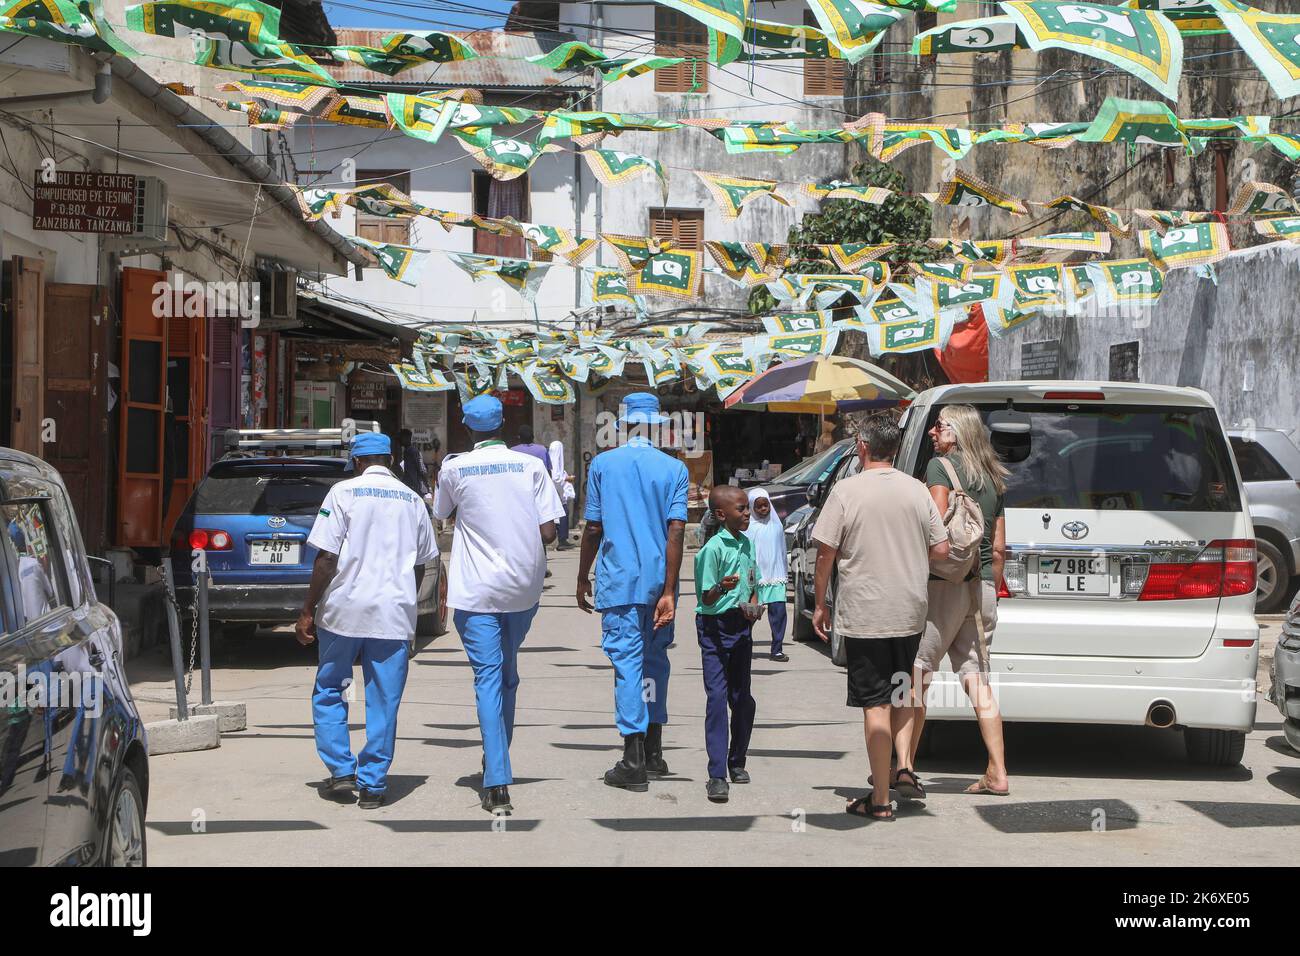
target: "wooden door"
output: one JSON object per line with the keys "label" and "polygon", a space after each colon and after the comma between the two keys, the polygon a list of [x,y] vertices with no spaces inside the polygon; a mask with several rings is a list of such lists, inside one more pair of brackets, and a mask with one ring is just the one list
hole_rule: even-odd
{"label": "wooden door", "polygon": [[165,480],[163,532],[169,540],[172,528],[198,483],[205,475],[208,461],[206,368],[207,354],[207,320],[201,314],[204,304],[200,293],[192,292],[168,321],[167,393],[171,412],[168,418],[164,476]]}
{"label": "wooden door", "polygon": [[45,288],[45,384],[44,409],[53,426],[50,441],[45,443],[45,459],[62,474],[88,553],[103,554],[107,523],[105,489],[108,457],[107,380],[109,326],[104,289],[91,285],[49,283]]}
{"label": "wooden door", "polygon": [[122,350],[116,539],[119,545],[135,547],[159,547],[163,542],[163,480],[168,318],[155,315],[153,286],[166,281],[166,273],[146,269],[123,268],[121,283]]}
{"label": "wooden door", "polygon": [[209,322],[208,365],[209,380],[208,441],[210,460],[218,460],[224,452],[224,433],[227,428],[240,428],[240,412],[239,395],[242,366],[241,355],[241,331],[238,319],[233,317],[213,316]]}
{"label": "wooden door", "polygon": [[41,433],[44,416],[44,354],[45,326],[44,289],[42,273],[44,262],[36,258],[17,256],[12,259],[11,271],[13,314],[12,332],[13,378],[10,441],[12,448],[42,457]]}

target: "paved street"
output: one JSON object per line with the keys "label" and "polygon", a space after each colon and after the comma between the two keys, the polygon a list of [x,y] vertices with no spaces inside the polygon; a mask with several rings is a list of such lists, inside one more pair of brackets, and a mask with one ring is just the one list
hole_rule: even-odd
{"label": "paved street", "polygon": [[[515,815],[496,825],[479,807],[476,787],[480,753],[471,672],[454,630],[423,649],[413,662],[402,711],[388,805],[375,812],[326,801],[317,790],[325,772],[313,750],[309,697],[316,649],[300,649],[287,630],[217,645],[215,696],[248,702],[248,732],[224,737],[220,750],[150,758],[149,853],[153,865],[292,864],[702,864],[851,864],[884,859],[900,865],[1057,864],[1293,864],[1300,831],[1300,758],[1285,748],[1275,707],[1262,700],[1242,768],[1208,769],[1187,764],[1179,735],[1147,729],[1012,725],[1007,731],[1013,794],[1008,799],[960,793],[982,770],[982,751],[973,724],[954,727],[937,754],[919,768],[932,794],[925,804],[904,805],[895,825],[859,820],[843,813],[844,797],[862,793],[867,774],[860,713],[844,707],[844,676],[819,645],[788,644],[789,664],[771,664],[766,657],[766,621],[760,624],[753,679],[759,714],[750,756],[751,786],[733,786],[731,803],[713,806],[704,797],[703,692],[693,629],[694,596],[684,597],[679,617],[664,753],[674,773],[642,795],[609,789],[599,779],[621,748],[612,723],[611,672],[599,648],[598,618],[583,615],[573,604],[576,550],[552,558],[553,573],[521,658],[518,728],[513,749]],[[146,721],[164,717],[171,689],[167,662],[151,651],[128,666]],[[361,745],[361,703],[353,716],[354,748]]]}

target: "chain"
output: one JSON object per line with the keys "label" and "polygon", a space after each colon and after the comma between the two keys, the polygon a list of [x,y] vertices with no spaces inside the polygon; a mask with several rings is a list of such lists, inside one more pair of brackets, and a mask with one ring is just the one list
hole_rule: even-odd
{"label": "chain", "polygon": [[198,617],[198,589],[201,585],[196,581],[191,611],[191,642],[188,665],[186,673],[186,684],[185,689],[187,700],[191,693],[197,648],[199,624]]}

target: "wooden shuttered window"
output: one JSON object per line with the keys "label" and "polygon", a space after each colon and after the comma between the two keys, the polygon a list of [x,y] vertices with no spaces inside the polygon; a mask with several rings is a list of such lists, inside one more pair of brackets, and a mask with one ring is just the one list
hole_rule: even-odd
{"label": "wooden shuttered window", "polygon": [[[358,210],[356,217],[356,235],[379,243],[410,244],[410,217],[405,217],[396,219],[367,215]],[[410,173],[405,171],[381,170],[357,171],[356,185],[361,186],[369,184],[388,183],[406,195],[410,196]]]}
{"label": "wooden shuttered window", "polygon": [[652,238],[672,240],[677,248],[695,251],[703,251],[703,228],[704,222],[702,210],[675,209],[654,209],[650,211],[649,233]]}
{"label": "wooden shuttered window", "polygon": [[[805,96],[843,97],[845,90],[845,80],[847,69],[846,61],[842,59],[818,58],[803,59],[803,92]],[[816,27],[815,19],[811,14],[806,12],[804,18],[804,25]]]}
{"label": "wooden shuttered window", "polygon": [[689,58],[680,64],[654,71],[655,92],[673,93],[708,92],[708,36],[704,25],[680,12],[665,7],[655,6],[655,54],[662,56]]}

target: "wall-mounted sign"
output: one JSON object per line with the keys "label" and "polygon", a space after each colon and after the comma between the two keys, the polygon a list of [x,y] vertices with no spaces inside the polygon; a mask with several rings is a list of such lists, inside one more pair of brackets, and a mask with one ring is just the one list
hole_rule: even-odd
{"label": "wall-mounted sign", "polygon": [[525,403],[526,391],[522,389],[511,389],[506,391],[493,391],[493,393],[501,401],[503,406],[522,407]]}
{"label": "wall-mounted sign", "polygon": [[1061,379],[1060,342],[1055,339],[1041,342],[1025,343],[1021,345],[1021,362],[1020,375],[1021,379]]}
{"label": "wall-mounted sign", "polygon": [[1109,380],[1120,382],[1139,382],[1139,341],[1111,344],[1109,354]]}
{"label": "wall-mounted sign", "polygon": [[133,175],[90,172],[56,171],[54,182],[43,182],[41,172],[36,171],[33,207],[33,226],[34,230],[123,235],[136,233],[137,177]]}
{"label": "wall-mounted sign", "polygon": [[353,410],[382,410],[387,409],[386,382],[380,381],[359,381],[349,386],[349,407]]}

